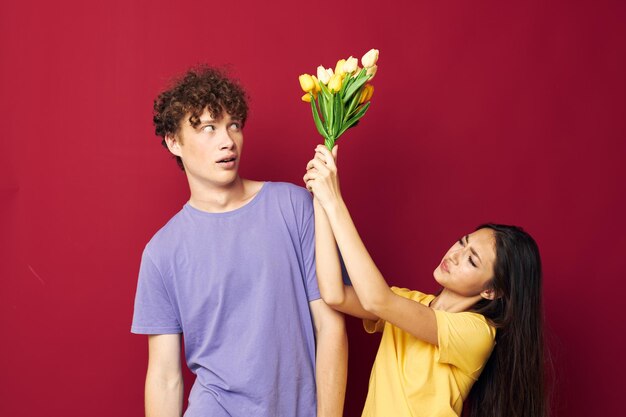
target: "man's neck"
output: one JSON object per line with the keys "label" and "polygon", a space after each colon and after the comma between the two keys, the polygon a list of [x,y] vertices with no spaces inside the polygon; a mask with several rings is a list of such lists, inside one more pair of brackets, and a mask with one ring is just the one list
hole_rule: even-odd
{"label": "man's neck", "polygon": [[189,201],[190,205],[195,208],[203,211],[217,213],[231,211],[241,207],[251,200],[258,190],[251,190],[248,180],[238,177],[235,181],[225,186],[212,186],[204,184],[190,184],[191,195]]}

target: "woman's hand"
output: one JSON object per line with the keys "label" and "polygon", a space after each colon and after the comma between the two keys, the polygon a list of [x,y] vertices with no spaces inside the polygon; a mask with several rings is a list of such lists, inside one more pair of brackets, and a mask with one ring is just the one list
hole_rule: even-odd
{"label": "woman's hand", "polygon": [[332,205],[341,201],[341,196],[337,172],[337,167],[336,163],[338,151],[338,145],[333,146],[332,154],[324,145],[318,145],[315,150],[315,156],[307,165],[307,172],[303,178],[308,190],[313,192],[314,196],[326,211]]}

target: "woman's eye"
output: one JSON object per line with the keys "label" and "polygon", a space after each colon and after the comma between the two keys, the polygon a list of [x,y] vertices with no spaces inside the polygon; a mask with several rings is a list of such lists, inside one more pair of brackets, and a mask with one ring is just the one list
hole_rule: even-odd
{"label": "woman's eye", "polygon": [[471,256],[470,255],[469,260],[470,264],[474,267],[478,267],[477,266],[473,260]]}
{"label": "woman's eye", "polygon": [[463,238],[462,238],[458,240],[458,243],[462,246],[464,246]]}
{"label": "woman's eye", "polygon": [[202,128],[202,131],[206,132],[210,132],[215,130],[214,126],[210,125],[207,125]]}
{"label": "woman's eye", "polygon": [[239,130],[240,128],[240,124],[238,123],[231,123],[230,127],[231,127],[232,130]]}

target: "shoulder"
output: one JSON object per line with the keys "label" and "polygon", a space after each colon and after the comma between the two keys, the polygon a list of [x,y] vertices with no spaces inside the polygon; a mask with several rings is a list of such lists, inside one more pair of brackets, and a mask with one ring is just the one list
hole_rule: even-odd
{"label": "shoulder", "polygon": [[266,184],[272,192],[284,196],[288,196],[292,198],[306,200],[311,200],[311,194],[304,188],[291,183],[285,182],[267,182]]}
{"label": "shoulder", "polygon": [[489,357],[495,345],[496,329],[488,323],[482,315],[471,312],[463,312],[453,313],[440,310],[435,310],[438,332],[439,362],[452,364],[475,380]]}
{"label": "shoulder", "polygon": [[161,253],[168,252],[178,242],[185,228],[184,207],[180,211],[173,216],[170,220],[155,233],[145,247],[145,253],[154,260],[159,257]]}
{"label": "shoulder", "polygon": [[312,210],[312,197],[308,190],[302,187],[286,182],[267,182],[265,187],[268,187],[268,192],[282,204],[289,205],[298,210]]}
{"label": "shoulder", "polygon": [[494,326],[490,324],[484,316],[480,314],[468,311],[455,313],[448,312],[434,309],[439,329],[453,329],[454,333],[459,334],[468,333],[480,338],[489,343],[493,342],[495,339],[496,330]]}

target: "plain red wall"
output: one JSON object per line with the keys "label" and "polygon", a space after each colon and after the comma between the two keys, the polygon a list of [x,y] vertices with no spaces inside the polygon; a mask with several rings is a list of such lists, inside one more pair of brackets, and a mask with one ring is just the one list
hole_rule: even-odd
{"label": "plain red wall", "polygon": [[[622,414],[623,347],[626,235],[624,181],[626,177],[626,8],[623,2],[594,1],[296,2],[171,2],[162,1],[50,2],[29,0],[0,2],[0,113],[2,117],[0,164],[0,349],[0,416],[137,416],[142,414],[147,338],[129,334],[140,254],[151,236],[188,198],[186,181],[152,132],[151,102],[171,77],[198,63],[229,64],[251,95],[251,115],[245,131],[243,174],[252,178],[299,183],[317,141],[309,106],[301,102],[297,76],[350,54],[359,56],[373,46],[382,52],[371,111],[358,127],[341,139],[341,175],[344,192],[366,244],[390,283],[430,291],[437,289],[430,274],[451,242],[484,220],[522,225],[536,237],[544,258],[546,319],[556,370],[554,414],[569,417]],[[350,371],[346,416],[359,416],[379,338],[364,335],[357,320],[350,320]]]}

